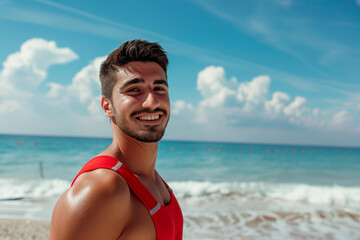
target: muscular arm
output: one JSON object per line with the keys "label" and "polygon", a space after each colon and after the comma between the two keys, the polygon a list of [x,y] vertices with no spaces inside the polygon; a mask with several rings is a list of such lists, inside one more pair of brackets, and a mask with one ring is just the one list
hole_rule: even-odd
{"label": "muscular arm", "polygon": [[83,240],[96,240],[100,239],[105,240],[114,240],[119,238],[128,220],[130,213],[130,191],[124,179],[112,170],[102,169],[97,170],[80,175],[73,186],[62,195],[55,206],[52,218],[50,234],[49,240],[68,240],[72,239]]}

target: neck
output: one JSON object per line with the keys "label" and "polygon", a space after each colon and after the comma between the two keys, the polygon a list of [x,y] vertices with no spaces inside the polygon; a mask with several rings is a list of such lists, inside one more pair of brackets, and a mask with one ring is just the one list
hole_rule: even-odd
{"label": "neck", "polygon": [[125,134],[120,131],[114,131],[113,140],[112,144],[102,153],[114,157],[118,159],[123,163],[135,174],[139,176],[148,177],[155,180],[155,166],[158,149],[158,142],[151,143],[143,142],[137,140]]}

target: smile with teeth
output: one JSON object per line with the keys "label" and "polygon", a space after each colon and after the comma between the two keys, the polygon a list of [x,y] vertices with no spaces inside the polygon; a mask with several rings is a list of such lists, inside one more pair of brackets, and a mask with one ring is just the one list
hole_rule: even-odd
{"label": "smile with teeth", "polygon": [[143,116],[139,117],[140,120],[147,121],[151,121],[156,120],[160,118],[160,115],[155,115],[153,116]]}

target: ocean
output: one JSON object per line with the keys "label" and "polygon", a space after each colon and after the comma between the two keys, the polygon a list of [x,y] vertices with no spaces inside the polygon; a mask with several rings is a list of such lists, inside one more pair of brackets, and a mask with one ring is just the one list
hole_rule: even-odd
{"label": "ocean", "polygon": [[[360,239],[360,148],[278,145],[230,143],[173,141],[160,141],[156,169],[172,188],[178,199],[184,214],[184,240],[205,239]],[[50,220],[53,206],[58,198],[69,186],[74,176],[87,161],[99,153],[111,143],[111,139],[93,138],[0,135],[0,218],[13,218]]]}

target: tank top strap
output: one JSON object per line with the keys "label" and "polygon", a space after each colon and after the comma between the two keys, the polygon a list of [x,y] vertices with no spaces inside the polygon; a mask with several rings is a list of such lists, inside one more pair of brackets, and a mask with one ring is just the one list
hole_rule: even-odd
{"label": "tank top strap", "polygon": [[73,186],[73,185],[78,177],[83,173],[92,171],[100,168],[111,169],[115,166],[114,165],[118,162],[115,158],[113,158],[105,156],[98,156],[96,157],[95,157],[86,163],[78,173],[72,182],[71,186]]}
{"label": "tank top strap", "polygon": [[160,209],[161,205],[162,204],[158,203],[150,193],[139,180],[124,164],[117,171],[126,181],[132,190],[136,195],[143,203],[151,215],[155,213]]}
{"label": "tank top strap", "polygon": [[121,175],[125,180],[129,186],[136,195],[143,203],[147,209],[150,213],[152,215],[157,212],[161,208],[161,204],[157,202],[149,192],[144,186],[128,168],[117,159],[113,157],[105,155],[101,155],[95,157],[85,164],[84,166],[77,175],[73,181],[71,185],[72,186],[78,177],[81,173],[92,171],[101,168],[110,169],[115,171]]}

